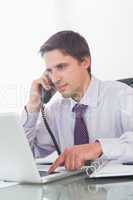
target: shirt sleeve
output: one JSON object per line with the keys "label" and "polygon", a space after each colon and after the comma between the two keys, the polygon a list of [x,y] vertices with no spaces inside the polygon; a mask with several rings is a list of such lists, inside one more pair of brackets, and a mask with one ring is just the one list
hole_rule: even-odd
{"label": "shirt sleeve", "polygon": [[40,112],[28,112],[26,108],[26,106],[22,112],[21,119],[21,123],[24,129],[24,131],[28,140],[29,143],[34,157],[37,158],[44,157],[48,155],[54,151],[55,149],[54,145],[48,132],[43,122],[42,117]]}
{"label": "shirt sleeve", "polygon": [[119,96],[118,106],[119,118],[119,123],[121,123],[122,129],[123,131],[121,136],[116,138],[102,138],[98,139],[101,144],[103,152],[104,157],[105,157],[108,159],[116,159],[120,161],[121,162],[128,162],[133,161],[133,90],[132,88],[128,88],[126,91],[122,91]]}

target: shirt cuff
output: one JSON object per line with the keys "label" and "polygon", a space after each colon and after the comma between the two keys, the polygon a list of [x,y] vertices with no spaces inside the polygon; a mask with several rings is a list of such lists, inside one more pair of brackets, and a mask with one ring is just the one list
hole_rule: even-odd
{"label": "shirt cuff", "polygon": [[36,122],[38,118],[39,114],[39,112],[28,112],[26,108],[26,106],[25,106],[23,111],[22,112],[21,119],[21,123],[23,127],[28,128],[32,127],[36,125]]}
{"label": "shirt cuff", "polygon": [[100,143],[102,147],[103,153],[104,158],[109,159],[120,159],[118,158],[122,155],[123,149],[122,151],[123,147],[122,149],[122,143],[121,143],[119,138],[110,138],[106,139],[98,139],[98,140]]}

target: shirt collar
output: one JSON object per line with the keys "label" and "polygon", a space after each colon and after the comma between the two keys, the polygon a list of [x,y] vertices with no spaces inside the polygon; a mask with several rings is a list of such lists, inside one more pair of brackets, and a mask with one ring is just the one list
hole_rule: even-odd
{"label": "shirt collar", "polygon": [[[92,75],[90,83],[87,89],[87,90],[84,95],[81,99],[79,103],[81,104],[88,105],[88,107],[97,107],[98,101],[99,89],[100,83],[101,81],[96,78],[93,76]],[[70,97],[71,106],[71,110],[73,107],[77,102],[71,98]]]}

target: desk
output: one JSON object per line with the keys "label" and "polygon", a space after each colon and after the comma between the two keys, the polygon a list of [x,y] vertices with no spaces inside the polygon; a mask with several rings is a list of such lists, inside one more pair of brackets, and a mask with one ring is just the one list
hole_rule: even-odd
{"label": "desk", "polygon": [[78,175],[76,176],[70,177],[62,180],[47,184],[40,185],[26,184],[17,185],[6,188],[0,189],[0,200],[54,200],[105,200],[116,200],[114,199],[121,200],[133,200],[133,178],[126,178],[104,179],[99,180],[93,179],[89,179],[84,175]]}

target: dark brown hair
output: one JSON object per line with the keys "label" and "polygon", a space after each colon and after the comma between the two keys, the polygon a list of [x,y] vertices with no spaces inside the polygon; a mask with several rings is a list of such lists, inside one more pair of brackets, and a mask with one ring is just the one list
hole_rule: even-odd
{"label": "dark brown hair", "polygon": [[[67,54],[75,58],[79,61],[82,62],[85,56],[90,57],[91,57],[89,47],[87,42],[84,37],[79,34],[79,33],[72,31],[60,31],[50,37],[41,47],[39,53],[40,51],[42,57],[46,52],[51,51],[56,49],[60,50],[63,54]],[[88,66],[88,72],[90,75],[91,68],[90,70],[90,66]]]}

